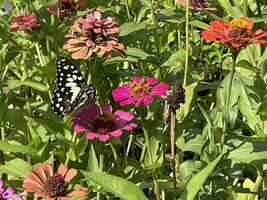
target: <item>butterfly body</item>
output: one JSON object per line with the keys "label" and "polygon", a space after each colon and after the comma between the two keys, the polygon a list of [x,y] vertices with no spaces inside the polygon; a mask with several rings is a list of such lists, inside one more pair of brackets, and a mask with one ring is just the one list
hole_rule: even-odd
{"label": "butterfly body", "polygon": [[65,58],[57,58],[56,63],[57,81],[57,85],[52,101],[52,108],[54,112],[58,115],[63,116],[73,113],[74,114],[83,108],[94,103],[97,100],[95,88],[92,84],[87,85],[81,73],[70,61]]}

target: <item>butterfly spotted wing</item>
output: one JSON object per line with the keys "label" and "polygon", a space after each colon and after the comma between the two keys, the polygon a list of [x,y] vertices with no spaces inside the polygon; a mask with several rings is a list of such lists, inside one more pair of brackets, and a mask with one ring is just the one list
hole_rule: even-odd
{"label": "butterfly spotted wing", "polygon": [[58,115],[63,116],[73,113],[73,114],[77,112],[88,105],[93,104],[96,100],[96,94],[95,87],[91,84],[87,85],[81,73],[68,59],[64,58],[57,58],[56,60],[57,84],[52,101],[52,108],[54,112]]}

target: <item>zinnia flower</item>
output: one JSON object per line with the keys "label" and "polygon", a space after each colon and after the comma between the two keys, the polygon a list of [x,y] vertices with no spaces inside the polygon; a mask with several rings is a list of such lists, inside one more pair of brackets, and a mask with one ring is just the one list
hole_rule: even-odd
{"label": "zinnia flower", "polygon": [[60,1],[56,4],[50,5],[49,4],[47,8],[49,12],[55,15],[59,14],[58,13],[58,8],[60,17],[59,15],[60,20],[61,20],[73,12],[75,12],[81,8],[86,4],[86,0],[81,0],[78,2],[77,3],[73,0],[58,0]]}
{"label": "zinnia flower", "polygon": [[68,188],[68,184],[76,175],[78,171],[74,168],[68,169],[68,167],[62,164],[59,167],[56,173],[53,173],[53,169],[51,164],[45,162],[45,163],[38,165],[34,166],[34,172],[26,173],[26,178],[23,182],[23,187],[26,192],[30,193],[34,193],[34,197],[41,197],[45,200],[51,200],[55,199],[62,200],[68,200],[72,197],[84,197],[87,193],[87,189],[82,187],[75,189],[71,192],[67,190]]}
{"label": "zinnia flower", "polygon": [[85,108],[81,111],[76,114],[74,120],[73,118],[74,129],[77,133],[85,131],[87,132],[86,139],[92,140],[97,137],[100,141],[105,142],[111,137],[120,137],[123,130],[127,131],[131,131],[138,126],[134,123],[130,122],[134,117],[130,112],[126,112],[118,109],[115,113],[112,113],[112,106],[109,104],[103,104],[100,109],[97,105],[93,105]]}
{"label": "zinnia flower", "polygon": [[23,200],[21,196],[17,194],[15,194],[14,189],[11,187],[9,187],[5,189],[3,186],[3,182],[4,181],[0,180],[0,200]]}
{"label": "zinnia flower", "polygon": [[267,42],[267,32],[265,32],[261,29],[256,30],[258,31],[252,32],[251,30],[253,27],[253,20],[247,19],[246,17],[242,17],[233,20],[229,22],[227,22],[220,20],[216,20],[211,22],[210,25],[207,30],[203,31],[202,34],[202,38],[211,41],[219,40],[220,42],[225,43],[231,44],[233,47],[237,48],[242,46],[246,46],[252,43],[262,44],[266,44]]}
{"label": "zinnia flower", "polygon": [[11,22],[10,29],[10,30],[14,32],[15,31],[21,30],[30,31],[39,27],[39,25],[35,13],[33,13],[29,15],[25,15],[13,18]]}
{"label": "zinnia flower", "polygon": [[[216,10],[216,8],[211,8],[209,3],[205,0],[189,0],[189,8],[193,10]],[[186,0],[177,0],[177,3],[183,6],[186,6]]]}
{"label": "zinnia flower", "polygon": [[157,84],[157,79],[155,78],[137,77],[133,77],[132,79],[132,83],[128,83],[122,86],[117,88],[112,91],[113,99],[114,97],[115,101],[120,102],[121,107],[122,106],[129,105],[133,103],[134,103],[136,108],[137,107],[141,104],[142,101],[145,105],[149,105],[152,104],[153,100],[153,96],[164,96],[168,90],[169,86],[168,84],[164,83]]}
{"label": "zinnia flower", "polygon": [[110,17],[106,18],[102,18],[100,11],[94,11],[76,20],[70,28],[70,34],[65,36],[67,40],[63,47],[65,49],[70,52],[73,59],[86,59],[90,58],[93,54],[97,56],[108,56],[114,52],[120,54],[124,54],[124,46],[118,42],[118,36],[120,32],[119,24]]}

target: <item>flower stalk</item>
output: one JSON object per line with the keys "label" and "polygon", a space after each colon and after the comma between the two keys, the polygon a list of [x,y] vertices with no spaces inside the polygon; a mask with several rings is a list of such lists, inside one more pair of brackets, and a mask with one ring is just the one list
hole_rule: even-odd
{"label": "flower stalk", "polygon": [[[141,118],[141,122],[145,138],[147,149],[149,161],[149,163],[151,163],[153,167],[154,165],[154,160],[152,154],[150,143],[150,140],[148,130],[146,129],[145,120],[145,115],[144,111],[140,106],[139,108]],[[157,200],[160,200],[160,190],[157,178],[157,174],[155,169],[153,169],[152,172],[153,181],[155,189],[156,197]]]}
{"label": "flower stalk", "polygon": [[186,0],[186,23],[185,27],[186,39],[186,45],[185,49],[186,51],[185,58],[186,56],[185,61],[184,75],[184,79],[183,84],[185,88],[187,85],[188,80],[189,66],[189,38],[190,40],[189,35],[189,0]]}

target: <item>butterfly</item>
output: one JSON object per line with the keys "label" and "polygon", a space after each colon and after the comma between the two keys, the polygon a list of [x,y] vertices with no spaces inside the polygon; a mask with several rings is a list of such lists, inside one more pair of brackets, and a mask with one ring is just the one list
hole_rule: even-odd
{"label": "butterfly", "polygon": [[76,113],[85,107],[94,104],[97,99],[96,93],[95,86],[91,84],[87,85],[81,73],[69,60],[65,58],[60,57],[56,59],[56,73],[57,79],[56,84],[57,84],[52,100],[52,108],[54,112],[62,117],[67,115],[71,113],[74,114]]}

